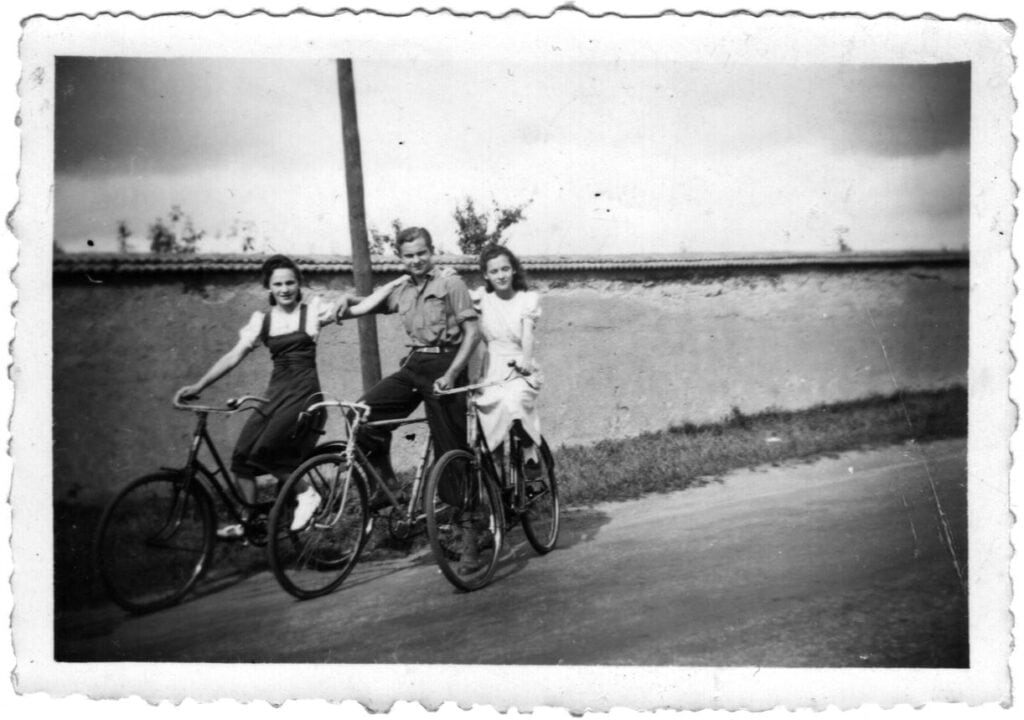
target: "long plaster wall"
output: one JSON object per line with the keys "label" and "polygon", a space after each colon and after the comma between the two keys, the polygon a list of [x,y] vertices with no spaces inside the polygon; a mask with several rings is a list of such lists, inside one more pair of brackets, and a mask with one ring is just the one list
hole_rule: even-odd
{"label": "long plaster wall", "polygon": [[[545,433],[554,446],[626,437],[680,423],[718,420],[736,408],[747,413],[772,408],[794,409],[910,389],[937,388],[966,383],[968,335],[968,267],[954,264],[889,267],[718,270],[635,274],[610,271],[537,273],[535,285],[543,294],[540,357],[547,377],[541,410]],[[211,274],[107,274],[100,283],[62,273],[54,278],[54,490],[56,498],[85,498],[107,493],[141,472],[182,462],[192,416],[170,408],[173,390],[195,379],[232,344],[249,313],[264,306],[265,294],[250,274],[224,272]],[[354,398],[361,392],[356,323],[325,329],[318,353],[324,391],[339,398]],[[261,349],[205,395],[210,400],[262,390],[269,376],[269,358]],[[384,372],[394,368],[402,355],[404,339],[395,318],[378,318]],[[313,274],[312,289],[329,295],[351,289],[350,275]],[[242,420],[214,421],[214,434],[226,456]]]}

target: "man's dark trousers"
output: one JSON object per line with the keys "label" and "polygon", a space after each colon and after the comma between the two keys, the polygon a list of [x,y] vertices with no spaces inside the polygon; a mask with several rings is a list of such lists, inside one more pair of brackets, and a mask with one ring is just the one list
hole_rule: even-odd
{"label": "man's dark trousers", "polygon": [[[436,459],[449,449],[466,449],[466,397],[464,393],[435,397],[433,391],[434,382],[448,370],[459,347],[454,347],[437,353],[413,352],[403,361],[398,371],[382,379],[365,394],[361,401],[371,407],[370,421],[399,419],[407,417],[424,401]],[[377,468],[390,468],[390,429],[367,427],[360,432],[359,446]],[[458,387],[467,384],[467,374],[464,370],[454,382]]]}

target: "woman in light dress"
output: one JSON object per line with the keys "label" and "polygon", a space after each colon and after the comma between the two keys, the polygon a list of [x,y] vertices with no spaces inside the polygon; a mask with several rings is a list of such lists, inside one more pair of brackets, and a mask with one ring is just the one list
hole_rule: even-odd
{"label": "woman in light dress", "polygon": [[494,244],[484,247],[479,259],[484,286],[470,293],[480,316],[480,327],[487,346],[487,356],[482,383],[499,382],[509,377],[512,362],[520,375],[508,382],[483,389],[476,399],[481,425],[488,448],[497,452],[514,423],[518,421],[524,432],[524,452],[529,470],[537,462],[537,448],[541,442],[541,427],[536,408],[536,400],[543,380],[535,356],[535,326],[541,314],[538,293],[529,289],[519,260],[507,247]]}
{"label": "woman in light dress", "polygon": [[[534,354],[536,345],[535,328],[540,312],[538,293],[529,290],[523,270],[517,257],[503,245],[491,244],[482,249],[479,260],[484,286],[469,292],[479,316],[481,334],[488,347],[481,384],[497,383],[481,390],[475,399],[481,428],[488,448],[496,454],[501,454],[506,436],[517,424],[520,428],[527,480],[540,471],[538,448],[541,442],[541,430],[536,408],[536,402],[542,379]],[[473,526],[463,528],[460,566],[457,571],[461,574],[472,574],[484,565],[479,556],[479,533]]]}

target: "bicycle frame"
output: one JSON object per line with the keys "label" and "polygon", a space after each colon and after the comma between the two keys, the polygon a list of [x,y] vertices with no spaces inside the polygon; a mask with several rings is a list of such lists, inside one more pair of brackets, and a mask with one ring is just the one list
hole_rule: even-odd
{"label": "bicycle frame", "polygon": [[[349,412],[343,412],[345,428],[345,449],[343,453],[348,469],[342,491],[346,497],[349,490],[352,468],[357,464],[366,475],[371,488],[382,490],[395,510],[401,510],[401,502],[396,492],[387,485],[355,441],[360,427],[378,427],[394,429],[409,425],[427,423],[427,418],[410,418],[374,421],[369,421],[370,409],[366,404],[332,400],[325,400],[312,405],[305,411],[311,413],[323,408],[335,407]],[[416,502],[420,496],[425,482],[425,476],[432,450],[432,444],[428,428],[428,436],[414,473],[414,479],[408,504],[404,511],[404,520],[411,524],[420,518],[414,517]]]}
{"label": "bicycle frame", "polygon": [[[167,469],[183,472],[187,484],[194,477],[203,477],[206,482],[198,481],[218,497],[236,522],[243,523],[242,510],[252,510],[258,508],[258,503],[250,503],[242,496],[235,479],[228,469],[219,452],[208,429],[208,416],[212,413],[229,414],[243,410],[258,409],[252,405],[246,407],[247,402],[264,400],[254,396],[245,396],[238,399],[228,401],[228,408],[223,408],[212,406],[192,406],[175,401],[173,405],[177,409],[194,412],[196,416],[196,425],[193,433],[188,456],[184,469],[172,468]],[[204,445],[212,457],[216,470],[212,470],[198,457]]]}
{"label": "bicycle frame", "polygon": [[512,488],[514,490],[511,508],[517,512],[521,512],[525,505],[525,484],[520,474],[516,472],[513,459],[518,453],[518,441],[511,429],[505,434],[503,445],[505,449],[499,464],[494,452],[487,444],[483,436],[476,405],[471,397],[467,403],[467,439],[474,454],[475,460],[481,469],[489,467],[499,482],[499,488],[504,489]]}
{"label": "bicycle frame", "polygon": [[[217,495],[236,522],[242,522],[242,509],[251,510],[256,505],[245,500],[210,436],[207,425],[207,413],[200,411],[197,415],[197,422],[184,472],[186,482],[201,475],[206,478],[207,489]],[[200,452],[204,445],[214,460],[215,469],[211,470],[199,457]]]}

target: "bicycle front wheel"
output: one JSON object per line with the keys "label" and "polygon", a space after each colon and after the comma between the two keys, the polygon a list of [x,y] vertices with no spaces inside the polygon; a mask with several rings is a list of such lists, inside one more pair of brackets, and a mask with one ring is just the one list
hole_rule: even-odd
{"label": "bicycle front wheel", "polygon": [[435,559],[446,578],[459,589],[470,591],[478,589],[488,584],[494,575],[503,543],[504,521],[499,492],[494,482],[479,470],[473,454],[460,450],[453,450],[442,455],[432,468],[424,490],[424,507],[429,539]]}
{"label": "bicycle front wheel", "polygon": [[525,486],[525,507],[521,515],[523,530],[530,544],[538,554],[546,554],[554,548],[558,538],[560,514],[558,489],[552,456],[546,442],[543,441],[539,449],[536,468],[530,467],[524,462],[519,470],[523,475]]}
{"label": "bicycle front wheel", "polygon": [[94,559],[98,573],[109,595],[118,605],[132,612],[147,612],[175,604],[190,590],[203,572],[211,555],[214,539],[214,512],[211,498],[195,477],[185,478],[181,473],[161,472],[139,478],[124,488],[106,508],[100,522],[94,547]]}
{"label": "bicycle front wheel", "polygon": [[[350,469],[344,455],[330,454],[312,458],[303,463],[287,480],[276,500],[268,521],[268,559],[278,583],[294,597],[304,600],[324,595],[336,589],[353,569],[369,534],[370,525],[364,472],[357,464]],[[303,504],[311,502],[316,502],[311,513],[299,510]],[[309,519],[294,520],[297,511]]]}

